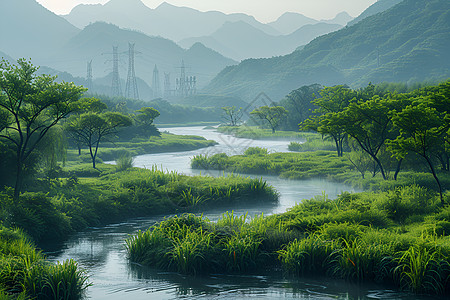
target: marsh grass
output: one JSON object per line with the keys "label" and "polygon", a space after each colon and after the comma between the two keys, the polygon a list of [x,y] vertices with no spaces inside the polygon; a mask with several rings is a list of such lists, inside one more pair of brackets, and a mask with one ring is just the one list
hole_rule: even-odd
{"label": "marsh grass", "polygon": [[346,158],[339,157],[332,151],[324,151],[293,153],[274,153],[266,154],[263,149],[256,150],[252,148],[248,151],[253,154],[248,154],[232,156],[228,156],[224,154],[216,154],[211,156],[199,155],[192,158],[191,163],[191,167],[195,169],[223,170],[231,172],[254,174],[261,174],[278,175],[283,178],[298,179],[338,175],[354,169],[350,162]]}
{"label": "marsh grass", "polygon": [[62,263],[54,264],[47,262],[41,252],[36,250],[33,244],[20,230],[13,230],[1,227],[0,232],[0,286],[3,290],[3,297],[7,297],[6,293],[14,298],[22,299],[26,298],[31,299],[81,299],[85,290],[89,285],[87,274],[81,269],[76,262],[69,260]]}
{"label": "marsh grass", "polygon": [[[445,221],[449,214],[449,209],[433,205],[439,200],[437,195],[416,186],[405,186],[393,192],[365,193],[354,194],[344,193],[334,200],[322,195],[298,204],[285,213],[267,217],[262,215],[253,217],[227,212],[215,223],[200,216],[188,215],[166,219],[146,232],[130,237],[127,244],[130,260],[145,256],[151,257],[148,264],[189,274],[195,274],[216,272],[241,273],[281,266],[288,272],[299,275],[323,274],[358,282],[373,281],[397,284],[400,288],[418,293],[437,294],[448,294],[450,290],[450,240],[447,235],[439,233],[438,224]],[[417,210],[414,218],[401,218],[390,213],[384,204],[398,194],[403,195],[404,201],[413,207],[428,205]]]}

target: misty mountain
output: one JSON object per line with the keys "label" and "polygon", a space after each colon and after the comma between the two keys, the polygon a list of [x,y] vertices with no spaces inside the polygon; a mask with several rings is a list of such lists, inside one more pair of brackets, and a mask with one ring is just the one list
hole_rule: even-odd
{"label": "misty mountain", "polygon": [[61,17],[60,17],[49,11],[34,0],[0,0],[0,14],[1,44],[0,49],[6,53],[18,58],[21,57],[32,58],[33,62],[44,59],[52,55],[57,47],[67,41],[80,31],[80,30]]}
{"label": "misty mountain", "polygon": [[145,80],[148,84],[152,84],[154,66],[156,65],[159,71],[160,87],[163,91],[164,73],[170,73],[172,88],[175,88],[175,79],[180,76],[180,68],[182,60],[186,63],[186,76],[197,76],[198,87],[202,87],[226,66],[235,64],[235,61],[224,57],[218,53],[200,44],[193,45],[190,49],[186,50],[169,40],[159,37],[150,37],[140,32],[122,29],[115,25],[100,22],[91,24],[71,39],[54,54],[52,61],[49,65],[55,69],[68,71],[75,76],[86,77],[87,69],[87,62],[92,60],[93,78],[103,77],[112,72],[112,61],[113,57],[112,46],[118,46],[119,58],[119,75],[126,80],[128,69],[128,57],[129,43],[135,43],[135,75]]}
{"label": "misty mountain", "polygon": [[103,5],[99,4],[93,5],[77,5],[69,14],[64,16],[67,20],[79,28],[83,28],[89,24],[99,21],[103,21],[108,23],[112,23],[121,27],[139,30],[149,35],[160,36],[176,41],[191,37],[209,35],[221,27],[224,23],[229,22],[243,21],[269,34],[280,34],[274,29],[268,25],[258,22],[254,17],[244,14],[225,14],[217,11],[207,12],[201,12],[191,8],[174,6],[165,2],[156,8],[152,9],[143,4],[140,0],[111,0]]}
{"label": "misty mountain", "polygon": [[404,0],[379,0],[373,4],[364,11],[356,18],[350,21],[347,25],[350,26],[355,24],[364,19],[368,17],[387,10],[397,4],[403,1]]}
{"label": "misty mountain", "polygon": [[193,44],[199,42],[221,53],[238,61],[249,58],[257,58],[270,57],[289,54],[295,50],[300,46],[305,45],[318,36],[340,29],[342,26],[337,24],[317,23],[313,25],[306,25],[288,35],[280,36],[269,35],[262,31],[242,21],[236,22],[227,22],[218,30],[211,35],[197,38],[191,38],[180,41],[179,44],[184,47],[189,47]]}
{"label": "misty mountain", "polygon": [[322,22],[332,24],[338,24],[344,26],[349,22],[354,19],[352,16],[351,16],[346,12],[342,12],[338,14],[337,14],[335,18],[328,20],[323,20],[319,21]]}
{"label": "misty mountain", "polygon": [[311,18],[304,16],[303,14],[291,12],[286,12],[275,21],[267,24],[278,31],[283,35],[288,35],[292,33],[302,27],[306,25],[313,25],[318,23],[337,24],[343,26],[345,26],[349,21],[353,19],[348,13],[342,12],[336,15],[336,17],[330,20],[321,20],[321,21]]}
{"label": "misty mountain", "polygon": [[275,21],[267,24],[269,25],[284,35],[290,34],[300,28],[306,25],[319,23],[319,21],[312,18],[307,17],[302,14],[291,12],[287,12],[282,15]]}
{"label": "misty mountain", "polygon": [[364,19],[356,24],[317,38],[300,50],[286,56],[267,59],[252,59],[241,62],[239,65],[225,68],[205,89],[206,92],[228,95],[239,96],[246,100],[251,100],[259,93],[264,91],[276,101],[291,91],[303,85],[318,83],[325,85],[349,84],[355,87],[366,85],[370,82],[377,83],[385,81],[398,82],[412,82],[428,80],[443,80],[450,77],[450,4],[449,0],[404,0],[403,2],[383,12]]}

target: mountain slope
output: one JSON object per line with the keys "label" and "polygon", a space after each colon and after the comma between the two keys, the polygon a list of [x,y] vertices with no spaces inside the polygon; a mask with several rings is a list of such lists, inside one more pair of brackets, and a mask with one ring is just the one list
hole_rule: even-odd
{"label": "mountain slope", "polygon": [[172,41],[158,37],[151,37],[137,31],[125,30],[111,24],[101,23],[95,23],[88,26],[64,45],[55,55],[50,66],[56,69],[65,70],[77,76],[86,77],[86,63],[92,59],[93,77],[102,77],[111,72],[112,68],[112,45],[117,46],[120,54],[119,65],[119,72],[122,78],[126,78],[128,63],[128,42],[135,43],[135,70],[137,76],[143,79],[148,83],[152,83],[154,66],[157,65],[161,82],[164,82],[164,73],[171,73],[172,81],[179,75],[181,62],[183,59],[187,65],[186,75],[197,76],[198,87],[202,87],[226,66],[234,64],[235,62],[202,45],[194,45],[190,50],[184,50]]}
{"label": "mountain slope", "polygon": [[[450,77],[450,0],[404,0],[403,2],[386,11],[367,18],[354,25],[316,39],[302,49],[284,57],[256,60],[247,60],[237,66],[225,68],[205,90],[210,93],[229,94],[250,100],[260,92],[265,90],[272,98],[279,99],[292,90],[306,84],[317,83],[328,85],[343,83],[362,86],[369,82],[394,81],[418,81],[430,79],[445,79]],[[378,66],[378,55],[380,63]]]}
{"label": "mountain slope", "polygon": [[191,8],[174,6],[165,2],[160,5],[156,9],[152,9],[143,4],[140,0],[111,0],[103,5],[78,5],[69,14],[64,16],[67,20],[79,28],[83,28],[89,24],[94,22],[101,21],[112,23],[121,27],[139,30],[149,35],[161,36],[176,41],[195,36],[202,36],[210,34],[219,28],[226,22],[230,22],[243,21],[269,34],[278,34],[277,31],[268,25],[260,23],[252,17],[244,14],[233,14],[227,15],[223,13],[214,11],[208,12],[201,12]]}
{"label": "mountain slope", "polygon": [[63,43],[80,31],[64,19],[49,11],[34,0],[0,0],[0,6],[1,50],[15,57],[21,57],[32,58],[34,62],[52,54],[55,48],[61,43]]}
{"label": "mountain slope", "polygon": [[404,0],[378,0],[378,1],[371,5],[356,18],[348,22],[347,26],[351,26],[370,16],[383,12],[389,9],[395,5],[403,1]]}
{"label": "mountain slope", "polygon": [[306,44],[318,36],[340,29],[342,26],[335,24],[319,23],[306,25],[288,35],[276,36],[269,35],[262,31],[242,21],[236,22],[227,22],[218,30],[211,35],[197,38],[191,38],[180,41],[179,44],[184,47],[189,47],[196,42],[200,42],[206,45],[206,46],[238,61],[249,58],[260,58],[284,55],[290,53],[299,47]]}

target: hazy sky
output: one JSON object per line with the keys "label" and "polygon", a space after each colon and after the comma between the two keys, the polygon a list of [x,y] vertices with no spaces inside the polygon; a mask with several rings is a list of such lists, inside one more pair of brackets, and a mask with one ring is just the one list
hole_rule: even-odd
{"label": "hazy sky", "polygon": [[[332,18],[339,12],[346,11],[351,15],[355,17],[377,0],[167,0],[165,1],[177,6],[185,6],[194,8],[202,11],[217,10],[225,13],[242,12],[254,16],[259,20],[263,22],[268,22],[273,21],[285,12],[289,11],[293,12],[297,12],[316,19],[328,19]],[[36,0],[41,4],[57,14],[67,14],[75,6],[82,3],[85,4],[105,3],[110,0]],[[148,7],[155,8],[165,0],[142,0]]]}

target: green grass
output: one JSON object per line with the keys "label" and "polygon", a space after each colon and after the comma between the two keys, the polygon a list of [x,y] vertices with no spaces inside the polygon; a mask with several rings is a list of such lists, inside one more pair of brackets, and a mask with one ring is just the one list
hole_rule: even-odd
{"label": "green grass", "polygon": [[195,169],[209,169],[224,170],[232,172],[252,174],[258,174],[277,175],[282,178],[293,179],[304,179],[318,177],[327,177],[345,173],[354,168],[347,159],[338,156],[332,151],[323,151],[296,153],[275,153],[269,154],[261,148],[258,152],[252,148],[248,148],[254,150],[246,152],[242,155],[233,156],[229,157],[224,154],[218,154],[210,156],[199,155],[194,157],[191,162],[191,167]]}
{"label": "green grass", "polygon": [[[194,156],[191,160],[191,167],[194,169],[221,170],[238,173],[253,174],[276,175],[281,178],[297,180],[315,178],[325,178],[332,181],[343,182],[359,189],[371,191],[383,191],[394,190],[399,187],[409,185],[413,183],[431,190],[438,190],[437,186],[431,173],[407,170],[400,172],[397,180],[393,180],[392,172],[386,171],[389,176],[389,180],[383,180],[380,175],[372,176],[367,175],[363,178],[346,156],[342,157],[338,157],[335,151],[327,151],[323,150],[317,151],[294,153],[274,153],[268,154],[266,149],[252,147],[242,155],[228,156],[223,153],[216,154],[211,156],[201,155]],[[441,182],[444,187],[450,186],[450,174],[447,172],[440,172],[439,176]]]}
{"label": "green grass", "polygon": [[89,286],[88,277],[84,271],[72,260],[68,260],[62,263],[52,264],[45,260],[45,256],[38,251],[30,240],[22,231],[9,229],[4,227],[0,227],[0,299],[81,299],[87,287]]}
{"label": "green grass", "polygon": [[[417,293],[449,295],[450,291],[450,235],[444,231],[435,231],[438,223],[448,219],[450,212],[449,208],[441,208],[438,196],[414,185],[387,192],[366,192],[355,194],[346,193],[333,200],[323,196],[304,201],[282,214],[267,217],[259,216],[252,218],[246,215],[239,216],[227,212],[215,223],[200,216],[186,215],[167,219],[145,231],[132,236],[127,241],[127,250],[130,261],[188,274],[199,274],[216,272],[237,273],[246,273],[273,267],[281,267],[297,276],[316,274],[331,276],[359,282],[395,283],[399,288]],[[405,205],[421,209],[399,211],[399,215],[393,214],[390,206],[385,204],[390,203],[395,195],[403,195]]]}
{"label": "green grass", "polygon": [[33,192],[23,194],[16,202],[8,193],[0,193],[0,220],[7,226],[22,228],[36,240],[65,238],[72,232],[91,226],[96,226],[122,220],[126,218],[185,212],[194,212],[211,208],[228,208],[243,205],[277,203],[278,193],[262,179],[232,175],[217,178],[205,176],[187,176],[172,172],[165,172],[154,167],[150,170],[133,168],[118,172],[116,167],[100,164],[96,171],[87,165],[73,166],[64,171],[68,177],[57,179],[42,179],[29,187]]}
{"label": "green grass", "polygon": [[[147,139],[138,139],[128,142],[101,143],[98,152],[98,157],[100,161],[111,161],[120,158],[121,156],[128,155],[134,156],[138,155],[155,153],[188,151],[211,146],[218,144],[215,141],[209,140],[199,136],[185,135],[177,135],[166,133],[161,133],[161,137],[154,136]],[[78,150],[70,149],[68,152],[68,161],[77,161],[81,160],[86,163],[91,161],[88,149],[82,149],[82,155],[78,157]]]}
{"label": "green grass", "polygon": [[271,129],[262,129],[256,126],[221,126],[217,128],[217,131],[235,136],[240,138],[259,139],[271,139],[275,138],[284,139],[288,139],[303,140],[307,137],[313,135],[309,133],[304,133],[296,131],[277,131],[273,134]]}

